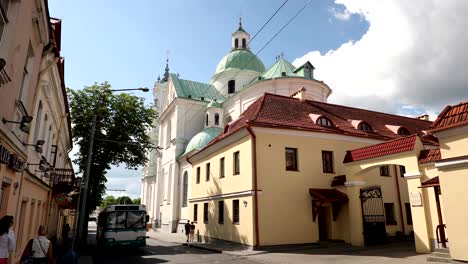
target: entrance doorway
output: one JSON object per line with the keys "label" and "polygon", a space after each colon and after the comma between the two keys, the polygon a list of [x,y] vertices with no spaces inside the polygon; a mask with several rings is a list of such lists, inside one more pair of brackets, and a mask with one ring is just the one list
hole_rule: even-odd
{"label": "entrance doorway", "polygon": [[319,240],[322,241],[326,241],[330,239],[330,214],[329,207],[324,206],[320,206],[319,208],[318,206],[318,220],[319,236]]}
{"label": "entrance doorway", "polygon": [[366,245],[371,245],[380,244],[386,241],[386,232],[385,221],[384,208],[383,204],[381,186],[370,186],[365,188],[360,189],[360,195],[362,210],[363,225],[364,237],[364,241]]}

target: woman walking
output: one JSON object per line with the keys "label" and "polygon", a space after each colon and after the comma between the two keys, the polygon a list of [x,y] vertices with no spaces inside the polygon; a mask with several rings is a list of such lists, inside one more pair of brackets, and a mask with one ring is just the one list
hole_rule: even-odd
{"label": "woman walking", "polygon": [[0,264],[8,264],[9,253],[14,251],[16,247],[16,243],[14,233],[12,229],[13,225],[13,216],[7,215],[4,216],[4,217],[0,219]]}
{"label": "woman walking", "polygon": [[40,225],[38,232],[38,236],[30,240],[24,251],[21,259],[23,260],[30,256],[34,259],[35,264],[54,264],[54,259],[52,251],[52,245],[45,235],[46,235],[45,226]]}

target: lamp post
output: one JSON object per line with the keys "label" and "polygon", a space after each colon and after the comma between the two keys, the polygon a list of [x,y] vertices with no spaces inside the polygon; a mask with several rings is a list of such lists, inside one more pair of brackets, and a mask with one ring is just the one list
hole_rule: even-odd
{"label": "lamp post", "polygon": [[[93,150],[94,136],[96,128],[97,115],[95,110],[93,117],[92,124],[90,134],[88,152],[87,161],[85,171],[83,177],[83,183],[81,187],[80,197],[81,195],[78,222],[78,226],[77,231],[79,242],[84,246],[86,239],[84,230],[86,215],[86,210],[88,190],[90,170],[91,166]],[[107,92],[130,91],[139,90],[144,92],[148,92],[150,88],[143,88],[118,89],[111,89]]]}

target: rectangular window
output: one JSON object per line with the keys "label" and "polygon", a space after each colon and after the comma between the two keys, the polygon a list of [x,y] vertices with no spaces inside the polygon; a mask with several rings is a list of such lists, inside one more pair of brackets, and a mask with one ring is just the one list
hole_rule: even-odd
{"label": "rectangular window", "polygon": [[400,176],[403,177],[404,177],[404,175],[406,172],[405,166],[401,166],[400,164],[399,168],[400,172]]}
{"label": "rectangular window", "polygon": [[204,223],[208,223],[208,203],[204,203],[203,217],[203,221]]}
{"label": "rectangular window", "polygon": [[225,159],[224,157],[220,159],[220,178],[226,177],[225,176]]}
{"label": "rectangular window", "polygon": [[233,156],[234,174],[235,175],[241,174],[240,173],[240,152],[238,151],[234,153]]}
{"label": "rectangular window", "polygon": [[206,166],[206,181],[209,181],[210,179],[210,163],[207,163]]}
{"label": "rectangular window", "polygon": [[239,200],[233,200],[232,207],[233,205],[233,223],[235,224],[239,224],[240,220],[239,222]]}
{"label": "rectangular window", "polygon": [[194,204],[193,219],[193,220],[196,224],[198,217],[198,204]]}
{"label": "rectangular window", "polygon": [[385,213],[386,221],[386,225],[396,225],[397,223],[395,219],[394,208],[394,203],[384,203]]}
{"label": "rectangular window", "polygon": [[197,167],[196,178],[196,184],[199,184],[200,182],[200,167]]}
{"label": "rectangular window", "polygon": [[406,215],[407,225],[413,225],[412,218],[411,208],[410,203],[405,203]]}
{"label": "rectangular window", "polygon": [[380,172],[380,176],[390,176],[389,173],[389,166],[380,166],[379,168]]}
{"label": "rectangular window", "polygon": [[224,201],[218,201],[218,222],[219,224],[223,224],[224,222]]}
{"label": "rectangular window", "polygon": [[298,170],[297,153],[297,148],[285,148],[286,169],[286,170],[291,171],[296,171]]}
{"label": "rectangular window", "polygon": [[333,152],[331,151],[322,151],[323,173],[334,173],[333,158]]}

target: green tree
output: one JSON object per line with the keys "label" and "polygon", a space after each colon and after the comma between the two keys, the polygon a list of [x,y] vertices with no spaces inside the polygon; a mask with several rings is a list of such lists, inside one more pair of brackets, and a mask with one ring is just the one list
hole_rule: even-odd
{"label": "green tree", "polygon": [[106,196],[103,200],[100,206],[102,208],[104,208],[110,205],[111,205],[117,204],[117,199],[113,196]]}
{"label": "green tree", "polygon": [[74,143],[79,146],[79,150],[74,161],[79,167],[79,172],[84,172],[86,165],[89,142],[89,138],[94,114],[97,115],[96,129],[88,189],[87,210],[87,215],[103,202],[103,196],[105,192],[106,172],[110,169],[110,165],[117,165],[123,163],[129,169],[136,169],[140,166],[144,165],[147,160],[145,153],[151,146],[150,139],[146,133],[153,121],[157,117],[157,113],[149,106],[144,106],[144,99],[124,93],[118,93],[114,94],[109,91],[112,87],[106,82],[101,84],[96,83],[81,90],[68,89],[71,116],[73,125],[72,132]]}
{"label": "green tree", "polygon": [[132,202],[134,204],[141,204],[141,198],[135,198],[137,199],[133,199]]}
{"label": "green tree", "polygon": [[122,197],[118,197],[117,200],[117,204],[132,204],[132,199],[130,197],[126,196],[120,196]]}

